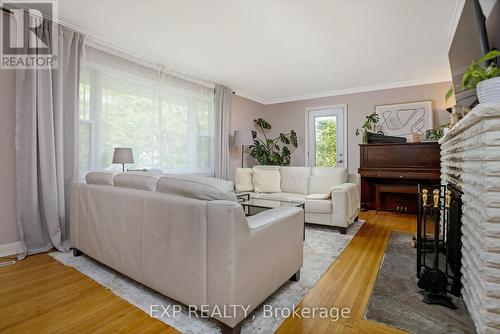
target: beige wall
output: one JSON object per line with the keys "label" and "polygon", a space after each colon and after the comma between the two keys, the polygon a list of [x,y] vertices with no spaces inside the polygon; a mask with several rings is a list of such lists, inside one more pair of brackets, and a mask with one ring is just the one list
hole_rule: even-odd
{"label": "beige wall", "polygon": [[19,240],[16,222],[15,191],[15,152],[14,139],[15,117],[14,107],[15,105],[15,78],[14,71],[10,70],[0,70],[0,160],[2,163],[2,170],[0,173],[0,245],[15,242]]}
{"label": "beige wall", "polygon": [[[236,95],[234,95],[232,102],[231,127],[230,128],[231,139],[230,144],[230,171],[229,176],[231,180],[234,179],[234,174],[235,168],[241,166],[241,147],[233,145],[232,138],[235,129],[254,129],[253,120],[264,115],[265,115],[265,105],[259,103]],[[255,164],[255,161],[249,157],[248,149],[245,150],[245,166],[251,166]]]}
{"label": "beige wall", "polygon": [[273,125],[273,133],[286,132],[293,128],[298,133],[299,147],[292,152],[292,165],[304,165],[305,161],[305,113],[307,108],[343,104],[347,104],[347,148],[348,168],[351,173],[357,172],[359,165],[359,145],[361,138],[355,136],[355,129],[361,126],[365,117],[374,111],[376,105],[428,100],[432,100],[433,104],[435,124],[448,124],[450,115],[444,109],[449,106],[445,103],[444,95],[452,83],[440,83],[383,90],[313,99],[269,105],[267,105],[264,117]]}
{"label": "beige wall", "polygon": [[[348,104],[348,167],[351,172],[355,172],[359,164],[359,146],[360,138],[354,135],[355,129],[361,125],[365,116],[374,111],[374,105],[423,100],[432,100],[435,112],[435,119],[438,124],[448,123],[448,114],[443,110],[446,106],[443,97],[450,84],[446,83],[434,84],[338,96],[269,105],[264,105],[254,101],[235,95],[232,102],[232,112],[230,133],[233,134],[235,129],[253,129],[253,119],[263,117],[271,122],[274,134],[292,129],[297,131],[299,138],[299,148],[292,152],[292,165],[304,165],[304,154],[305,112],[306,108],[339,104]],[[15,217],[15,167],[14,134],[15,119],[14,112],[14,75],[12,71],[0,70],[0,158],[2,162],[2,173],[0,173],[0,244],[15,242],[19,240],[17,232]],[[230,178],[233,178],[235,168],[241,164],[241,154],[240,147],[235,146],[230,143]],[[245,165],[250,166],[255,164],[246,151]]]}

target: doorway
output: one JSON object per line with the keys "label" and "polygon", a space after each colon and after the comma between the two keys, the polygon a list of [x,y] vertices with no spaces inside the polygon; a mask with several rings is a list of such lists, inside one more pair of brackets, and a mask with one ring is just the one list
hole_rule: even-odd
{"label": "doorway", "polygon": [[309,166],[340,167],[347,167],[345,128],[345,115],[346,105],[335,106],[307,109],[307,116],[308,132],[307,139],[308,141],[306,157]]}

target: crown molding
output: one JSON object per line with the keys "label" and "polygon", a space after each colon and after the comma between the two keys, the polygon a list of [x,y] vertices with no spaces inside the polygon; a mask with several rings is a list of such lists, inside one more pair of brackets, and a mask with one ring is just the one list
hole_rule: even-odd
{"label": "crown molding", "polygon": [[237,89],[233,89],[236,95],[255,102],[265,105],[270,104],[264,99],[262,99],[262,98],[247,92],[243,90]]}
{"label": "crown molding", "polygon": [[236,94],[242,97],[255,101],[264,105],[269,105],[297,101],[326,97],[352,94],[375,91],[398,88],[446,82],[451,81],[451,77],[449,74],[448,76],[434,77],[398,82],[363,86],[343,89],[319,92],[274,99],[263,99],[247,93],[236,90]]}

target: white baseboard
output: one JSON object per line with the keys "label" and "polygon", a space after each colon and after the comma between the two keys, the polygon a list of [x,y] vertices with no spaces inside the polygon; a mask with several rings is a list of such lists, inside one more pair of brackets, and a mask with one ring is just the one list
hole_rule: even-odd
{"label": "white baseboard", "polygon": [[17,255],[23,252],[22,244],[20,240],[16,242],[5,244],[0,244],[0,257],[10,256],[15,255]]}

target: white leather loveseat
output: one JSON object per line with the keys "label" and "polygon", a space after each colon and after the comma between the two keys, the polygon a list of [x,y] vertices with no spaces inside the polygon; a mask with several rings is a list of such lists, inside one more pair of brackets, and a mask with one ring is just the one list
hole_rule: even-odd
{"label": "white leather loveseat", "polygon": [[360,174],[348,174],[346,169],[338,167],[290,167],[268,166],[255,166],[251,168],[237,168],[235,175],[235,187],[237,192],[250,192],[250,197],[265,199],[285,201],[298,201],[305,202],[305,221],[309,223],[320,224],[340,227],[341,233],[346,233],[347,227],[356,220],[360,210]]}
{"label": "white leather loveseat", "polygon": [[[276,290],[289,279],[298,279],[303,260],[303,209],[292,207],[273,209],[251,217],[246,217],[241,205],[237,203],[232,182],[203,177],[179,176],[153,176],[141,173],[121,173],[115,176],[109,173],[90,173],[87,177],[87,183],[73,183],[71,193],[70,226],[71,241],[75,256],[83,253],[141,283],[161,293],[186,305],[222,310],[225,305],[229,311],[232,305],[243,305],[252,311]],[[238,332],[245,315],[239,307],[234,315],[230,312],[226,317],[213,316],[222,323],[223,332]]]}

